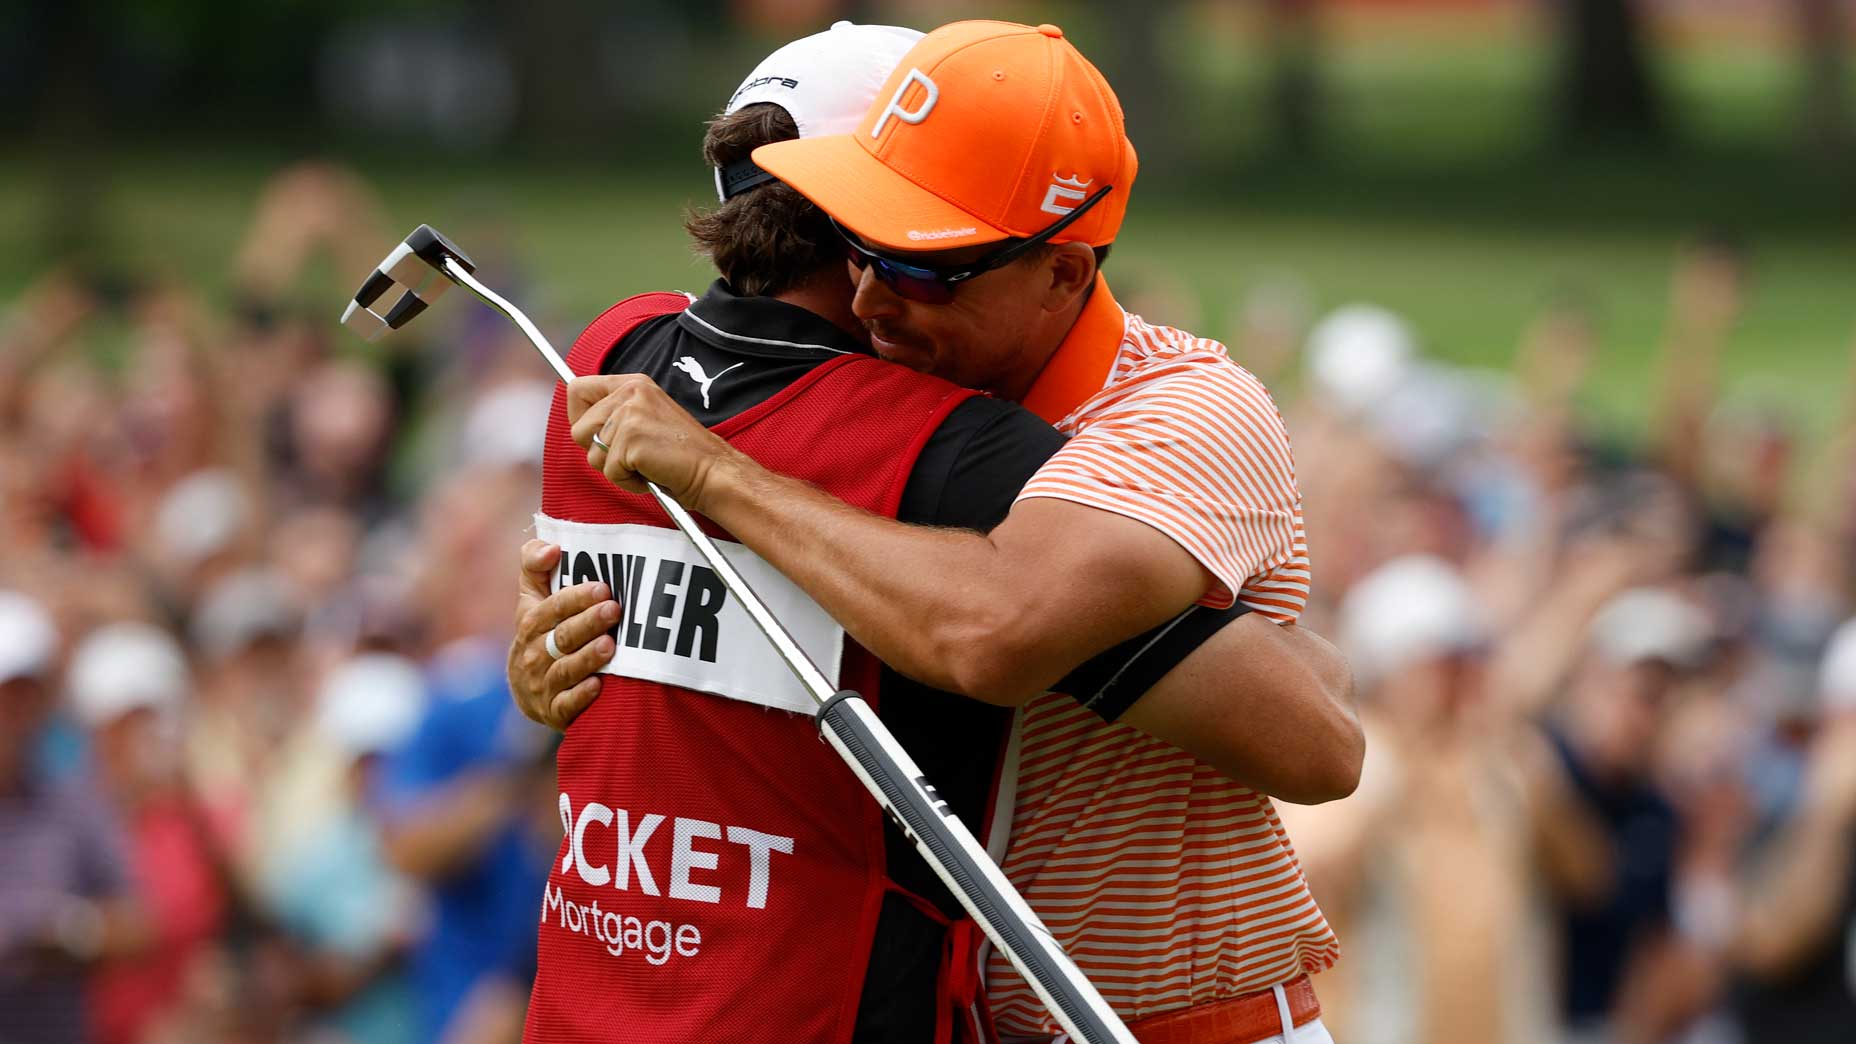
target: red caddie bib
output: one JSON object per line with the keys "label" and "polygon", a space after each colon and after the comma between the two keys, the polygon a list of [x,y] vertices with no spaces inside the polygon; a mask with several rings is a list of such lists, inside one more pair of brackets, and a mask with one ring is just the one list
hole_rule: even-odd
{"label": "red caddie bib", "polygon": [[[559,809],[564,836],[540,906],[539,961],[524,1039],[543,1042],[841,1042],[850,1040],[881,901],[888,889],[881,812],[851,772],[818,736],[810,700],[704,561],[650,497],[622,492],[589,466],[567,430],[564,386],[556,391],[546,440],[543,502],[536,533],[564,548],[555,589],[592,579],[607,580],[625,609],[598,699],[569,727],[558,753]],[[766,467],[812,483],[854,506],[893,518],[920,449],[950,411],[973,392],[868,357],[847,355],[824,363],[771,399],[714,427],[717,433]],[[728,534],[702,519],[704,527],[829,677],[862,693],[880,712],[879,665],[798,589]],[[642,321],[687,307],[684,294],[646,294],[615,305],[579,336],[567,361],[577,374],[596,374],[608,352]]]}

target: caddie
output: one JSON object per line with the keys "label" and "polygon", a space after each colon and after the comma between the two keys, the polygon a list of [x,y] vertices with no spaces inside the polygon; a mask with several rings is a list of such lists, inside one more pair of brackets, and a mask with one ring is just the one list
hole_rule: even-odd
{"label": "caddie", "polygon": [[[1290,444],[1269,393],[1215,342],[1142,320],[1118,307],[1097,267],[1119,231],[1137,166],[1112,90],[1055,27],[967,21],[935,30],[905,54],[854,131],[762,146],[754,162],[812,199],[842,231],[856,288],[852,306],[878,355],[1023,404],[1071,437],[1023,488],[1005,520],[986,534],[909,525],[758,461],[707,429],[648,378],[585,377],[568,388],[568,416],[588,464],[628,490],[647,478],[760,554],[881,660],[911,678],[1020,710],[1016,804],[1005,870],[1075,959],[1144,1040],[1325,1042],[1310,978],[1339,953],[1268,799],[1199,760],[1193,738],[1162,742],[1175,707],[1138,699],[1118,721],[1065,692],[1064,676],[1091,654],[1195,607],[1243,607],[1291,629],[1307,594],[1308,569]],[[1015,972],[995,956],[987,968],[989,1003],[1006,1039],[1052,1041],[1059,1030]],[[1285,749],[1311,742],[1315,734],[1272,729],[1269,714],[1247,719]],[[1196,707],[1198,721],[1214,721],[1225,708],[1211,695]]]}

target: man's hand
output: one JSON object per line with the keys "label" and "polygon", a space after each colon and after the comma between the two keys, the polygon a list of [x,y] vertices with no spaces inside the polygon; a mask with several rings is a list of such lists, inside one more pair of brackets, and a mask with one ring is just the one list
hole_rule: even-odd
{"label": "man's hand", "polygon": [[[644,493],[646,480],[655,482],[686,507],[699,511],[710,477],[718,466],[735,461],[741,454],[707,429],[647,377],[637,374],[581,377],[568,386],[568,412],[573,440],[587,450],[587,463],[627,491]],[[605,449],[592,441],[597,433]]]}
{"label": "man's hand", "polygon": [[[620,607],[604,582],[581,583],[550,595],[550,578],[561,553],[559,546],[532,539],[522,547],[515,634],[508,656],[508,680],[513,698],[528,719],[563,731],[591,702],[601,689],[597,670],[610,660],[616,649],[613,638],[605,633],[619,621]],[[560,659],[553,658],[545,646],[549,632],[554,633]]]}

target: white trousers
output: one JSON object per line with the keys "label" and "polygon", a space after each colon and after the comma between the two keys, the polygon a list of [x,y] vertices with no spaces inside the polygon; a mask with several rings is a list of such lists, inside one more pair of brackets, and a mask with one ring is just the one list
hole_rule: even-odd
{"label": "white trousers", "polygon": [[1283,1032],[1266,1039],[1258,1044],[1335,1044],[1319,1017],[1299,1027],[1294,1026],[1290,1009],[1284,989],[1278,985],[1273,988]]}
{"label": "white trousers", "polygon": [[1320,1019],[1317,1018],[1293,1030],[1293,1035],[1279,1034],[1265,1039],[1257,1044],[1334,1044],[1333,1040]]}

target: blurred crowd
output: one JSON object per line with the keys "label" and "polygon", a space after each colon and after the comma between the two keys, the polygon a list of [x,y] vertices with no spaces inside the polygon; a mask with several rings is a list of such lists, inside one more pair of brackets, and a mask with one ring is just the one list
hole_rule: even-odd
{"label": "blurred crowd", "polygon": [[1263,368],[1287,367],[1298,343],[1303,394],[1283,404],[1295,443],[1318,601],[1302,619],[1343,646],[1355,670],[1368,750],[1359,792],[1341,803],[1281,810],[1317,896],[1343,941],[1344,960],[1317,983],[1337,1040],[1380,1042],[1823,1042],[1856,1040],[1856,615],[1849,598],[1856,547],[1850,429],[1817,454],[1783,404],[1723,393],[1720,360],[1752,289],[1747,252],[1732,237],[1710,233],[1677,251],[1663,339],[1642,403],[1644,432],[1620,439],[1589,410],[1587,381],[1600,348],[1599,321],[1575,296],[1560,295],[1527,324],[1508,372],[1476,372],[1425,358],[1421,332],[1376,307],[1344,307],[1285,340],[1281,291],[1261,299],[1233,352]]}
{"label": "blurred crowd", "polygon": [[[263,192],[222,304],[161,278],[126,281],[59,269],[6,305],[0,342],[0,1042],[508,1042],[520,1038],[541,884],[559,840],[550,735],[514,710],[502,680],[517,555],[539,498],[539,449],[552,383],[512,329],[482,308],[442,308],[404,336],[368,347],[337,331],[338,302],[300,295],[320,270],[356,282],[394,239],[368,186],[343,170],[312,164],[285,169]],[[1584,392],[1602,340],[1596,317],[1569,295],[1515,321],[1524,332],[1510,370],[1473,372],[1425,356],[1422,331],[1369,304],[1320,313],[1292,279],[1253,287],[1225,340],[1277,393],[1294,439],[1316,581],[1305,623],[1342,644],[1354,664],[1370,746],[1360,792],[1341,803],[1281,810],[1345,955],[1317,984],[1335,1038],[1358,1044],[1856,1040],[1856,626],[1849,598],[1856,544],[1851,448],[1838,439],[1818,464],[1782,406],[1722,395],[1719,362],[1752,285],[1738,244],[1705,237],[1677,253],[1659,372],[1643,390],[1645,435],[1620,439],[1594,420]],[[1122,296],[1151,319],[1193,325],[1188,304],[1151,286]],[[481,268],[521,300],[521,277],[491,249]]]}
{"label": "blurred crowd", "polygon": [[371,347],[339,330],[340,297],[303,294],[316,281],[357,284],[393,241],[369,187],[342,170],[305,164],[268,184],[236,261],[228,307],[158,277],[54,271],[9,305],[0,347],[0,727],[0,1042],[517,1041],[533,968],[538,895],[561,829],[553,806],[553,734],[525,720],[507,698],[504,665],[517,551],[539,499],[540,438],[554,384],[529,350],[501,343],[513,333],[475,308],[446,309],[405,337]]}

